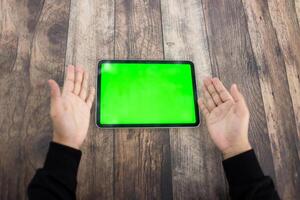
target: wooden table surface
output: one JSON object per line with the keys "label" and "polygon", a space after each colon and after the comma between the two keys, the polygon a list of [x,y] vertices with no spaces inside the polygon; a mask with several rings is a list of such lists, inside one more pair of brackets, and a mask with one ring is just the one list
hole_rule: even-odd
{"label": "wooden table surface", "polygon": [[[300,199],[300,37],[300,0],[72,0],[0,0],[0,200],[26,199],[26,188],[36,169],[43,164],[51,136],[52,128],[49,116],[49,89],[45,80],[52,78],[63,84],[65,66],[70,63],[76,65],[82,65],[91,75],[93,84],[95,80],[95,68],[99,59],[188,59],[195,63],[197,82],[199,87],[204,76],[218,76],[228,87],[232,83],[237,83],[246,97],[251,112],[250,129],[250,139],[265,173],[273,178],[282,199]],[[223,158],[210,140],[204,121],[199,128],[141,129],[119,129],[103,130],[95,127],[93,114],[88,136],[82,148],[83,154],[79,171],[77,194],[79,199],[228,199],[228,188],[221,163]]]}

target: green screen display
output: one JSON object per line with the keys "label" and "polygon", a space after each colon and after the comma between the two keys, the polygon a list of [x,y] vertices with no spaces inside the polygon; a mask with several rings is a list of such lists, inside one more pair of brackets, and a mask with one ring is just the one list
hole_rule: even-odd
{"label": "green screen display", "polygon": [[177,125],[196,125],[199,123],[198,114],[198,108],[195,102],[196,93],[193,67],[191,63],[187,61],[174,63],[170,61],[158,61],[154,62],[148,61],[143,63],[140,61],[128,61],[124,62],[118,61],[103,61],[99,63],[98,86],[97,124],[101,127],[122,125],[133,126],[148,125],[152,126]]}

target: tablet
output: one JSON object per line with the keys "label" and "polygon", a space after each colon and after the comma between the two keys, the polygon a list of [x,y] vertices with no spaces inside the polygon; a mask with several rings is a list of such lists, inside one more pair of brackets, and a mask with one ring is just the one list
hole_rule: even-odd
{"label": "tablet", "polygon": [[188,61],[168,61],[138,60],[103,60],[98,63],[96,113],[96,123],[98,127],[107,128],[138,127],[194,127],[199,125],[199,117],[197,99],[197,92],[195,78],[194,66],[192,62]]}

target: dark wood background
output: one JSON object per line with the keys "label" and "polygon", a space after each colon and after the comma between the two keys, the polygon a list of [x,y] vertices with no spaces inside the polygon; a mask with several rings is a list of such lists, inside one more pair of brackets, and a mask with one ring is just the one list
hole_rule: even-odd
{"label": "dark wood background", "polygon": [[[45,81],[51,77],[62,85],[66,64],[82,65],[89,71],[92,78],[91,85],[95,80],[95,71],[97,60],[102,59],[189,59],[195,63],[198,87],[204,76],[218,76],[228,87],[232,83],[237,83],[246,97],[251,112],[250,131],[250,138],[265,173],[273,178],[282,199],[300,199],[300,35],[299,23],[300,11],[300,0],[72,0],[0,0],[0,200],[26,199],[26,188],[36,169],[42,166],[51,136],[52,129],[49,114],[49,89]],[[200,128],[188,129],[124,129],[100,130],[95,127],[93,114],[88,136],[82,148],[83,154],[78,177],[78,199],[228,199],[228,188],[221,164],[222,157],[210,140],[204,121]]]}

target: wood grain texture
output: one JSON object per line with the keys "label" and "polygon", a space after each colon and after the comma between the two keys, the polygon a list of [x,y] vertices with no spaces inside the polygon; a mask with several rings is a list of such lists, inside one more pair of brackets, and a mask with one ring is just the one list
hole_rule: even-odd
{"label": "wood grain texture", "polygon": [[295,140],[298,151],[298,155],[300,158],[300,56],[298,55],[300,51],[300,31],[294,2],[287,0],[282,1],[274,0],[270,0],[268,3],[273,26],[276,32],[276,34],[284,61],[285,65],[287,78],[289,87],[289,91],[291,96],[295,118],[296,123],[296,127],[298,135]]}
{"label": "wood grain texture", "polygon": [[[300,191],[300,121],[300,93],[299,68],[300,36],[299,26],[300,16],[300,0],[250,0],[231,1],[223,0],[88,0],[83,1],[33,0],[0,0],[0,170],[0,200],[26,199],[27,186],[36,169],[42,166],[51,139],[52,129],[49,113],[49,89],[45,81],[50,78],[55,79],[62,87],[64,75],[64,65],[69,64],[80,65],[90,72],[91,85],[95,84],[95,73],[98,59],[186,59],[194,61],[199,95],[203,77],[209,75],[219,76],[226,86],[236,81],[246,98],[251,112],[250,127],[250,139],[265,173],[274,179],[282,199],[299,199]],[[97,129],[94,123],[94,107],[88,137],[82,148],[83,154],[79,171],[77,194],[78,199],[228,199],[228,191],[221,164],[220,154],[211,142],[204,123],[198,129]]]}
{"label": "wood grain texture", "polygon": [[[286,68],[291,72],[296,68],[298,68],[297,63],[291,60],[297,44],[292,44],[289,42],[290,47],[288,53],[284,41],[285,39],[289,39],[291,30],[288,26],[284,32],[288,34],[284,36],[279,33],[276,34],[275,24],[277,30],[281,29],[279,18],[274,25],[270,15],[269,9],[273,9],[274,13],[276,8],[269,7],[268,1],[244,1],[245,9],[247,16],[250,35],[253,49],[259,68],[259,74],[262,90],[262,94],[268,121],[268,128],[273,155],[274,166],[276,174],[277,184],[280,195],[283,199],[296,199],[300,191],[300,177],[297,175],[300,174],[300,163],[296,145],[299,141],[293,108],[293,104],[291,96],[289,92],[289,85]],[[291,84],[293,85],[294,76],[291,76]],[[288,23],[294,19],[286,19],[285,22]],[[278,37],[280,39],[283,50],[278,42]],[[293,59],[299,59],[297,54]],[[297,92],[293,94],[297,97]],[[284,64],[286,60],[288,65]],[[283,15],[288,15],[282,12]],[[294,15],[290,13],[289,15]],[[297,43],[298,41],[293,42]]]}
{"label": "wood grain texture", "polygon": [[295,0],[295,8],[297,16],[298,22],[299,26],[300,24],[299,25],[300,22],[300,0]]}
{"label": "wood grain texture", "polygon": [[203,3],[208,36],[213,75],[218,76],[225,84],[229,88],[231,83],[237,83],[241,91],[246,98],[250,113],[250,119],[249,136],[252,146],[255,150],[264,172],[274,178],[275,178],[272,153],[270,146],[270,140],[268,135],[267,122],[265,114],[260,85],[258,74],[258,67],[255,59],[253,53],[247,27],[246,17],[243,9],[243,5],[241,1],[209,0],[203,0]]}
{"label": "wood grain texture", "polygon": [[[209,137],[205,122],[203,118],[200,128],[194,128],[170,129],[171,152],[172,162],[172,173],[173,195],[174,199],[226,199],[226,184],[221,162],[221,154],[215,147]],[[211,66],[207,41],[206,29],[204,21],[203,10],[201,1],[193,0],[181,1],[183,0],[161,0],[162,20],[164,41],[165,59],[175,59],[192,60],[195,65],[195,71],[198,88],[198,95],[200,96],[202,81],[205,76],[211,76]]]}
{"label": "wood grain texture", "polygon": [[[114,44],[113,40],[114,36],[114,2],[110,0],[89,0],[87,1],[72,1],[71,7],[70,22],[68,38],[68,46],[66,58],[66,63],[84,66],[89,73],[90,81],[90,85],[95,86],[97,62],[100,59],[113,59]],[[94,105],[91,112],[91,118],[88,136],[83,146],[82,150],[83,154],[79,170],[77,195],[79,199],[89,199],[93,200],[100,199],[113,199],[113,130],[108,130],[98,129],[95,125]]]}
{"label": "wood grain texture", "polygon": [[48,0],[42,1],[10,1],[2,0],[0,10],[1,19],[0,32],[0,64],[1,68],[0,83],[0,107],[1,111],[0,120],[0,190],[0,199],[26,199],[26,195],[27,186],[37,168],[42,166],[51,136],[52,129],[49,114],[49,90],[46,83],[47,79],[52,78],[62,83],[62,74],[66,47],[69,12],[69,1]]}
{"label": "wood grain texture", "polygon": [[[114,189],[115,199],[172,199],[172,193],[170,152],[169,129],[120,129],[115,131],[115,147],[114,168],[115,172],[114,177],[115,184]],[[160,4],[160,0],[116,0],[115,11],[115,59],[163,59],[163,48],[161,27]]]}

